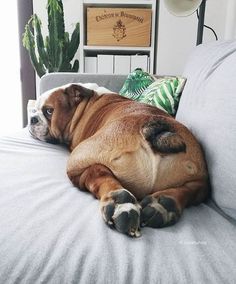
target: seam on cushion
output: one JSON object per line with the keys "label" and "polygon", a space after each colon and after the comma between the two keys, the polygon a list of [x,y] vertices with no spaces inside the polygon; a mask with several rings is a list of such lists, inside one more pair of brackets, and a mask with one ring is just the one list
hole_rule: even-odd
{"label": "seam on cushion", "polygon": [[205,80],[206,79],[208,79],[215,70],[220,66],[221,66],[222,63],[225,63],[225,60],[226,58],[232,56],[235,52],[236,54],[236,47],[235,49],[230,51],[226,54],[225,54],[219,58],[218,59],[216,62],[215,61],[211,68],[211,70],[209,70],[206,74]]}

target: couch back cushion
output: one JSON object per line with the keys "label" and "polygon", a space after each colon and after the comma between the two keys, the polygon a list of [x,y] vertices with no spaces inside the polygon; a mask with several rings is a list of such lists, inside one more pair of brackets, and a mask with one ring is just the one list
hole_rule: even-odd
{"label": "couch back cushion", "polygon": [[185,124],[194,133],[201,143],[204,149],[208,166],[209,174],[212,187],[212,197],[216,204],[228,215],[236,219],[236,41],[221,41],[199,46],[194,51],[190,57],[183,74],[187,79],[184,91],[181,98],[177,114],[176,119]]}
{"label": "couch back cushion", "polygon": [[114,92],[118,93],[122,87],[126,78],[127,78],[127,75],[101,74],[74,73],[72,72],[68,73],[60,72],[56,72],[54,73],[49,73],[45,75],[40,79],[39,92],[41,94],[48,90],[70,83],[95,83],[99,85],[97,86],[102,86]]}

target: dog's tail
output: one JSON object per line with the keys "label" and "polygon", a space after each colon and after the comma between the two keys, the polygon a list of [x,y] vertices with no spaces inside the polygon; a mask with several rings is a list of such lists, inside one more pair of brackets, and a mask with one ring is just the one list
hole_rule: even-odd
{"label": "dog's tail", "polygon": [[186,151],[186,145],[184,142],[182,137],[178,134],[173,126],[170,126],[173,124],[168,123],[166,118],[159,118],[161,119],[157,119],[147,122],[149,123],[144,124],[141,131],[145,139],[147,140],[154,152],[166,154],[177,153]]}

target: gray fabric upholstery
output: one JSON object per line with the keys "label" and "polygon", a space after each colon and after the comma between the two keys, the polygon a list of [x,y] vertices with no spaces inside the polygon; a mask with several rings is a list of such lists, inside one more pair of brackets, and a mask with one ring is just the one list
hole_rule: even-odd
{"label": "gray fabric upholstery", "polygon": [[[127,284],[146,283],[150,284],[165,283],[171,284],[228,283],[235,283],[236,275],[236,241],[236,225],[228,220],[212,202],[186,209],[179,222],[175,226],[159,229],[144,228],[140,239],[132,239],[107,227],[103,221],[99,211],[99,203],[91,194],[80,191],[72,186],[66,174],[66,163],[70,152],[62,146],[49,144],[33,139],[26,130],[0,138],[0,283],[9,284],[54,283],[67,284],[77,283],[86,284]],[[198,47],[191,57],[184,74],[188,78],[176,118],[189,126],[202,143],[205,150],[213,189],[213,197],[217,204],[228,214],[235,217],[235,172],[235,141],[235,117],[236,69],[235,42],[220,42]],[[85,82],[94,82],[116,92],[120,90],[126,76],[77,74],[71,73],[59,73],[45,75],[41,80],[40,92],[68,83]]]}
{"label": "gray fabric upholstery", "polygon": [[118,93],[122,87],[124,82],[127,77],[127,75],[114,75],[110,74],[106,75],[100,74],[92,74],[70,73],[63,73],[59,72],[61,73],[50,73],[43,76],[40,81],[40,94],[50,89],[69,83],[96,83],[100,86],[106,87],[108,89],[114,92]]}
{"label": "gray fabric upholstery", "polygon": [[151,284],[164,283],[173,284],[177,283],[186,284],[212,283],[216,284],[229,283],[235,283],[236,275],[235,265],[236,261],[236,244],[235,240],[236,228],[222,216],[205,204],[187,209],[178,223],[174,226],[161,229],[144,228],[140,239],[133,239],[108,228],[103,221],[99,211],[99,202],[90,194],[80,191],[73,187],[66,175],[66,164],[69,152],[61,146],[44,143],[31,138],[26,128],[25,130],[0,139],[0,160],[3,161],[0,166],[0,283],[9,284],[29,284],[33,283],[62,284],[78,283],[83,284],[129,284],[146,283]]}
{"label": "gray fabric upholstery", "polygon": [[187,78],[187,82],[181,98],[177,114],[176,119],[188,126],[201,142],[205,151],[212,187],[212,198],[221,209],[230,216],[236,219],[236,121],[236,41],[226,41],[222,42],[214,42],[207,45],[203,45],[196,48],[189,59],[183,75]]}

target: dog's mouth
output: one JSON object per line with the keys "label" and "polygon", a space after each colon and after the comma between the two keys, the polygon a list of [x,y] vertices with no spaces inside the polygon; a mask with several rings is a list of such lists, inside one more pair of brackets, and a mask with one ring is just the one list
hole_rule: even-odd
{"label": "dog's mouth", "polygon": [[46,132],[44,129],[45,133],[42,134],[41,132],[37,132],[37,130],[33,127],[30,125],[28,127],[29,134],[30,132],[31,137],[37,140],[50,143],[57,144],[56,141],[58,139],[53,138],[49,136],[49,131],[47,128]]}
{"label": "dog's mouth", "polygon": [[[52,144],[60,144],[60,140],[56,138],[52,137],[46,137],[43,139],[42,139],[39,137],[29,128],[29,132],[31,136],[32,137],[37,140]],[[46,136],[49,134],[47,133],[45,136]]]}
{"label": "dog's mouth", "polygon": [[49,137],[44,140],[48,143],[55,144],[60,144],[60,140],[56,138],[52,137]]}
{"label": "dog's mouth", "polygon": [[34,130],[33,132],[30,126],[28,126],[28,130],[32,138],[36,139],[40,140],[39,139],[34,132]]}
{"label": "dog's mouth", "polygon": [[28,130],[30,134],[33,138],[36,138],[31,129],[30,126],[28,126]]}

